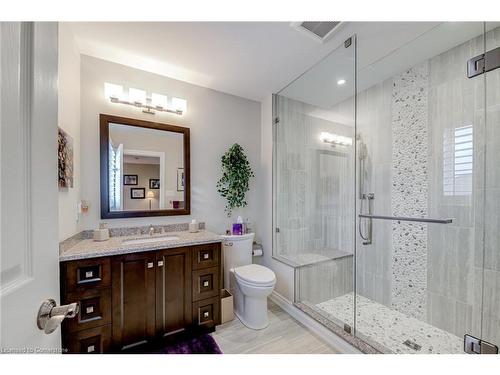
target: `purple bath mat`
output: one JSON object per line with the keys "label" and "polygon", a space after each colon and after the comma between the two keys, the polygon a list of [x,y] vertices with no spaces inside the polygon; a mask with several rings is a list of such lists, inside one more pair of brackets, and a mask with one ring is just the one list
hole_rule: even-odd
{"label": "purple bath mat", "polygon": [[222,354],[221,350],[211,335],[207,334],[187,339],[184,339],[175,343],[172,343],[157,351],[156,354]]}

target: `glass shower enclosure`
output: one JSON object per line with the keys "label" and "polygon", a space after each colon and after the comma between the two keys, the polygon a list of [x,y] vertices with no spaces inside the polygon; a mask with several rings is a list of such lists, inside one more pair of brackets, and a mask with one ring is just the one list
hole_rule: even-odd
{"label": "glass shower enclosure", "polygon": [[[494,352],[500,340],[500,69],[491,69],[491,58],[500,44],[500,26],[493,23],[457,23],[407,24],[407,28],[416,28],[414,36],[390,51],[378,51],[354,35],[274,96],[273,189],[273,257],[295,268],[295,305],[364,351],[388,353],[437,353]],[[390,30],[404,25],[378,23],[380,28]]]}

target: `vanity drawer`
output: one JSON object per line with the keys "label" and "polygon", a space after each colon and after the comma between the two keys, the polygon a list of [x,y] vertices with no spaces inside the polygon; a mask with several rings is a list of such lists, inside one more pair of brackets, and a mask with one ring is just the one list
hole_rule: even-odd
{"label": "vanity drawer", "polygon": [[220,305],[220,300],[218,296],[216,297],[199,301],[193,303],[193,323],[198,326],[202,326],[208,327],[217,325],[219,323]]}
{"label": "vanity drawer", "polygon": [[77,302],[79,306],[79,310],[78,314],[75,318],[65,320],[64,322],[68,332],[73,332],[105,325],[111,323],[111,291],[109,287],[105,289],[97,289],[78,292],[71,292],[66,295],[66,303],[70,303]]}
{"label": "vanity drawer", "polygon": [[208,298],[214,297],[219,295],[220,288],[219,281],[219,273],[220,271],[219,267],[206,268],[208,269],[197,270],[192,272],[192,297],[193,301],[197,301]]}
{"label": "vanity drawer", "polygon": [[96,354],[104,353],[109,351],[111,335],[111,325],[106,325],[73,333],[66,336],[64,347],[67,349],[67,353]]}
{"label": "vanity drawer", "polygon": [[193,261],[192,266],[193,270],[201,269],[206,268],[218,266],[220,262],[220,243],[210,244],[193,247],[193,254],[192,259]]}
{"label": "vanity drawer", "polygon": [[110,258],[98,258],[86,260],[70,261],[66,263],[66,287],[68,291],[110,286],[111,281],[110,262]]}

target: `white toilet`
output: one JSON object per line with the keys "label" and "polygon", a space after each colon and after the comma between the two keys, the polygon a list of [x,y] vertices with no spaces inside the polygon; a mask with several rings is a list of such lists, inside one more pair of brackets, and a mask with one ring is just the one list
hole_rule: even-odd
{"label": "white toilet", "polygon": [[234,297],[234,306],[235,314],[244,325],[252,329],[262,329],[267,327],[269,323],[267,313],[267,298],[272,292],[276,283],[276,278],[273,271],[263,266],[252,263],[252,246],[254,237],[254,233],[251,234],[222,236],[223,240],[222,244],[224,257],[224,287],[232,293]]}

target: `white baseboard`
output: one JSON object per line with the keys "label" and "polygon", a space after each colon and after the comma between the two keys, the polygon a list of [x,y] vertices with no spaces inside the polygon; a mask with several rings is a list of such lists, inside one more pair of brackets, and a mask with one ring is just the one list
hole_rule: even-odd
{"label": "white baseboard", "polygon": [[363,354],[359,350],[312,318],[295,306],[281,295],[274,290],[269,298],[281,308],[311,331],[329,344],[336,351],[343,354]]}

